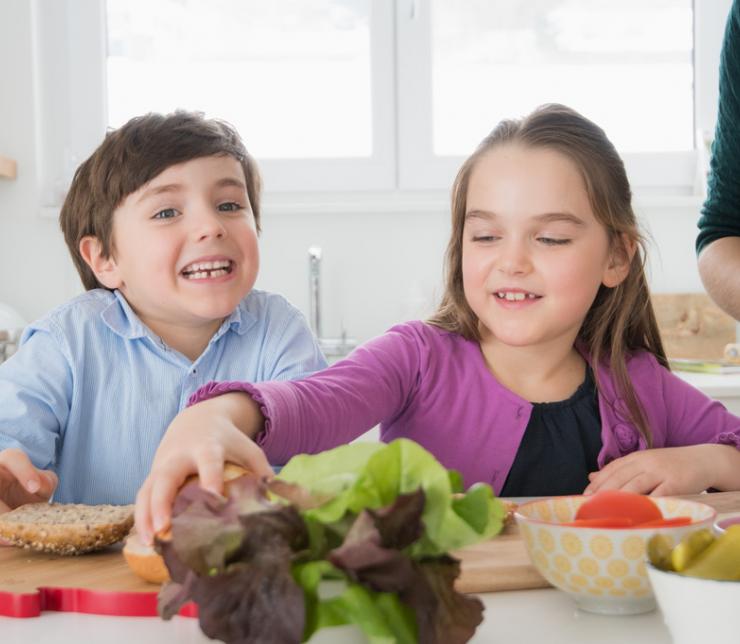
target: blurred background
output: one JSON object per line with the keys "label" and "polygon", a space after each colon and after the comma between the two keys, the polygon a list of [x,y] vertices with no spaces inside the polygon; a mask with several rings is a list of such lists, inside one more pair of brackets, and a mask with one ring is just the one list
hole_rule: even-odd
{"label": "blurred background", "polygon": [[0,5],[0,56],[3,72],[0,124],[0,225],[0,329],[34,319],[82,290],[56,219],[73,171],[101,141],[106,130],[146,111],[199,110],[234,123],[259,163],[264,179],[262,258],[258,287],[282,293],[310,317],[324,338],[366,340],[397,322],[429,315],[441,294],[442,259],[449,231],[449,190],[460,163],[501,118],[524,115],[542,102],[568,103],[602,126],[624,156],[634,189],[636,210],[651,241],[650,281],[661,307],[665,333],[680,338],[675,347],[707,334],[717,348],[734,339],[734,323],[718,314],[706,300],[696,267],[694,241],[705,185],[708,150],[715,122],[719,54],[729,0],[127,0],[1,0]]}

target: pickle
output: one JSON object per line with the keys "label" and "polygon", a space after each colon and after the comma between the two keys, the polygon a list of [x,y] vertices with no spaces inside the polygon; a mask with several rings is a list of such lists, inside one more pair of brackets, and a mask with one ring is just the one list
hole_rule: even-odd
{"label": "pickle", "polygon": [[680,572],[686,576],[718,580],[740,580],[740,525],[733,525],[728,528],[723,535],[714,540],[709,547],[705,548],[701,554],[693,560]]}
{"label": "pickle", "polygon": [[649,539],[647,546],[647,552],[650,562],[659,569],[669,571],[673,570],[671,561],[672,541],[662,534],[656,534]]}
{"label": "pickle", "polygon": [[673,550],[670,556],[671,560],[672,569],[678,572],[682,572],[696,560],[706,549],[712,545],[715,539],[712,533],[709,529],[703,529],[691,533],[685,536],[677,546]]}

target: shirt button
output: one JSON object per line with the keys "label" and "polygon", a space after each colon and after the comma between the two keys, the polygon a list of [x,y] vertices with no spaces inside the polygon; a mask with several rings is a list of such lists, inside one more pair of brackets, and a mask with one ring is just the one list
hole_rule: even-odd
{"label": "shirt button", "polygon": [[633,430],[625,425],[619,424],[615,426],[614,431],[617,441],[621,450],[624,452],[634,451],[638,445],[638,438]]}

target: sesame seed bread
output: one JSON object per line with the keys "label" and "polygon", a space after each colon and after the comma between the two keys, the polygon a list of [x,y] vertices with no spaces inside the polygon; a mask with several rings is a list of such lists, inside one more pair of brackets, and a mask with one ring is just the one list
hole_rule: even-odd
{"label": "sesame seed bread", "polygon": [[0,515],[0,538],[14,545],[38,551],[66,555],[77,555],[96,550],[120,541],[127,535],[133,524],[133,506],[34,503],[23,505],[9,512]]}

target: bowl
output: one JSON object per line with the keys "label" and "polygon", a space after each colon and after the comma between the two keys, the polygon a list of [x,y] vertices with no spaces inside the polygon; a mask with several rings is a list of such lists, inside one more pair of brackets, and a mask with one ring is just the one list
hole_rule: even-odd
{"label": "bowl", "polygon": [[740,515],[732,515],[716,522],[715,527],[715,531],[718,533],[722,533],[730,526],[736,524],[740,524]]}
{"label": "bowl", "polygon": [[651,611],[657,606],[646,572],[646,543],[651,536],[658,533],[664,535],[675,546],[685,534],[705,527],[711,529],[716,517],[715,509],[702,503],[669,497],[653,499],[665,517],[690,516],[693,523],[682,526],[643,528],[602,528],[566,526],[561,524],[573,520],[580,505],[591,497],[585,496],[568,496],[532,501],[518,506],[515,516],[530,558],[538,571],[555,587],[569,594],[580,608],[589,612],[605,614],[635,614]]}
{"label": "bowl", "polygon": [[647,562],[646,567],[649,578],[664,620],[672,636],[674,644],[694,644],[708,639],[714,644],[736,644],[740,639],[740,626],[737,619],[737,612],[740,605],[740,581],[722,581],[684,576],[678,573],[662,571]]}

